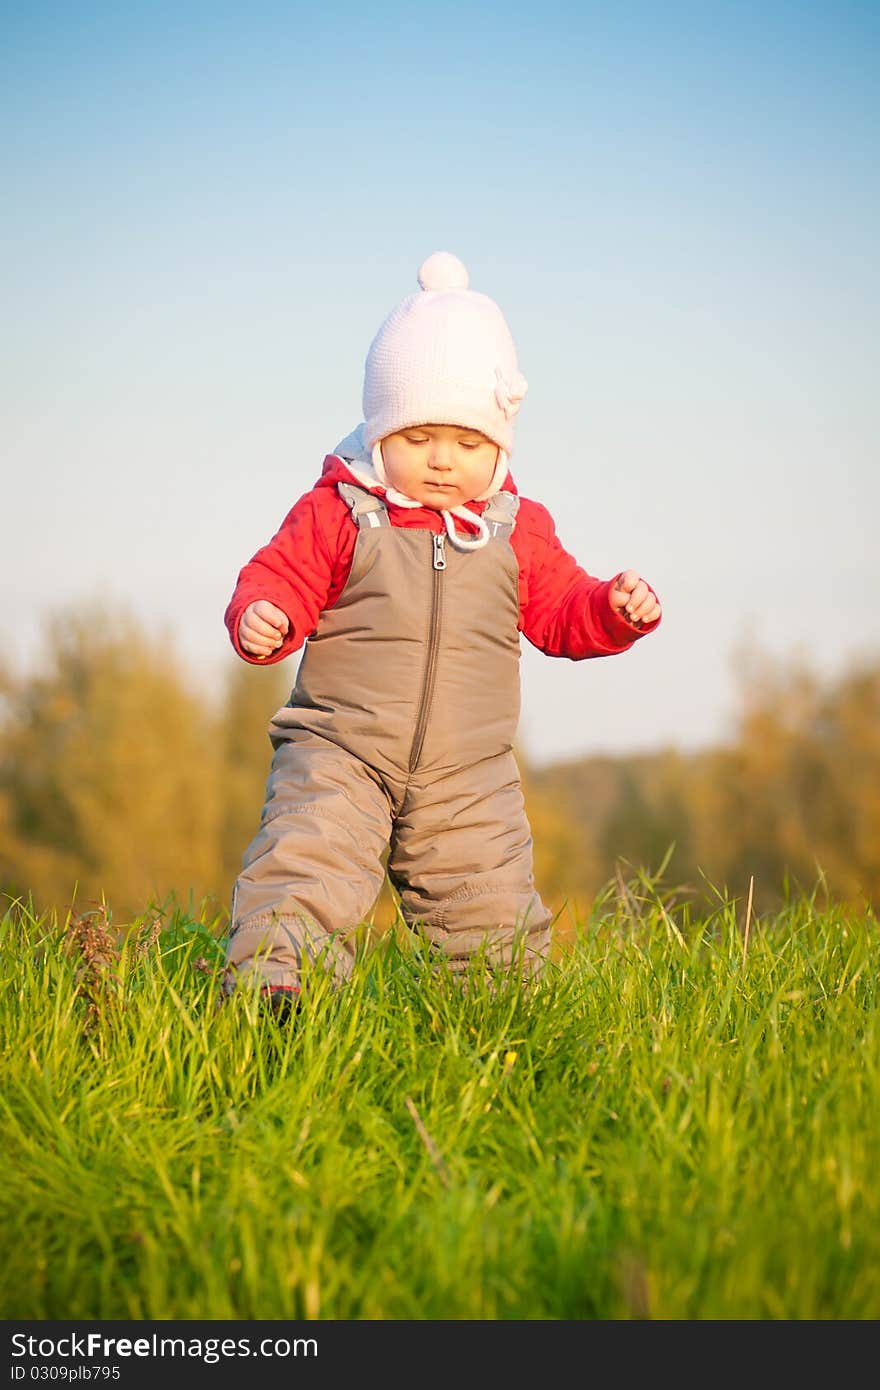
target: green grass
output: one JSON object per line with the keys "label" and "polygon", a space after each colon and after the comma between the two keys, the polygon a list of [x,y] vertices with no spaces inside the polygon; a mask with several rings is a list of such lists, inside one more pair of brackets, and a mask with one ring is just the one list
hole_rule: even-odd
{"label": "green grass", "polygon": [[301,1015],[283,1027],[240,994],[218,1007],[222,952],[212,923],[171,912],[160,934],[131,931],[119,955],[102,949],[101,920],[37,918],[19,903],[2,920],[0,1183],[0,1314],[6,1319],[873,1319],[880,1315],[880,1049],[876,920],[802,898],[771,920],[752,920],[744,953],[743,907],[724,900],[698,921],[643,876],[617,897],[605,896],[537,986],[476,976],[468,989],[390,937],[359,959],[351,985],[335,992],[319,970],[309,974]]}

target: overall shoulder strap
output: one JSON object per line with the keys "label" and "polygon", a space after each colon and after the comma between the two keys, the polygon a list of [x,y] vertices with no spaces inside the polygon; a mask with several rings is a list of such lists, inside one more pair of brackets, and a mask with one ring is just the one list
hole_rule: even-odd
{"label": "overall shoulder strap", "polygon": [[483,518],[488,527],[490,538],[507,539],[513,531],[519,506],[519,496],[507,491],[500,491],[491,498],[483,514]]}
{"label": "overall shoulder strap", "polygon": [[340,480],[337,484],[337,491],[349,507],[354,521],[359,529],[391,525],[384,501],[363,488]]}

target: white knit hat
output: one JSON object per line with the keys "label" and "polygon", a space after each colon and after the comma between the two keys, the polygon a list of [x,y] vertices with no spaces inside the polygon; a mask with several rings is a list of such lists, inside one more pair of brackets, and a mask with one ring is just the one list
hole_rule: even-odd
{"label": "white knit hat", "polygon": [[510,331],[499,306],[486,295],[470,290],[468,270],[456,256],[441,250],[426,258],[418,273],[419,290],[405,297],[390,313],[375,336],[367,354],[363,389],[364,437],[370,449],[385,436],[411,426],[431,423],[456,425],[478,430],[499,446],[505,458],[498,461],[506,469],[506,458],[513,448],[514,420],[528,385],[518,369],[516,351]]}

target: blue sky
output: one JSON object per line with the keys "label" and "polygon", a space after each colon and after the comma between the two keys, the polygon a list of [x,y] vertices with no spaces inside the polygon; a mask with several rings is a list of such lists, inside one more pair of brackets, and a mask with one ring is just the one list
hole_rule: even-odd
{"label": "blue sky", "polygon": [[4,659],[20,669],[39,666],[50,614],[102,599],[161,635],[197,683],[218,679],[233,660],[221,619],[239,569],[319,474],[322,457],[359,419],[363,360],[372,335],[432,250],[452,250],[506,313],[529,384],[512,463],[519,490],[550,507],[563,542],[594,575],[637,567],[658,589],[666,612],[659,633],[620,658],[573,664],[523,650],[522,750],[536,762],[594,751],[708,744],[730,733],[745,648],[767,662],[803,659],[822,675],[880,656],[878,517],[878,75],[880,8],[874,4],[407,4],[69,4],[8,7],[0,21],[2,352],[3,603],[0,615]]}

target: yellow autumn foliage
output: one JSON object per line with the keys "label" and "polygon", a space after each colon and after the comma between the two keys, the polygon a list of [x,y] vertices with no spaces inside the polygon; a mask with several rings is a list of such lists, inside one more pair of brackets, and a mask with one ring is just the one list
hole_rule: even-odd
{"label": "yellow autumn foliage", "polygon": [[[291,688],[291,663],[265,668],[246,665],[230,654],[227,680],[200,683],[164,643],[144,636],[129,616],[91,610],[60,614],[49,627],[41,671],[23,677],[0,671],[0,892],[31,899],[38,910],[106,900],[118,923],[172,899],[184,906],[207,903],[222,916],[246,845],[257,828],[271,754],[266,725]],[[791,884],[810,891],[818,884],[833,898],[863,907],[880,902],[880,664],[867,664],[830,681],[755,653],[743,670],[740,717],[728,744],[693,754],[667,748],[636,756],[590,757],[542,768],[523,767],[524,792],[533,832],[537,887],[559,917],[558,931],[582,919],[602,886],[616,875],[668,862],[665,872],[685,893],[744,892],[753,878],[759,905],[775,907]],[[386,888],[374,910],[377,929],[394,919],[394,899]]]}

